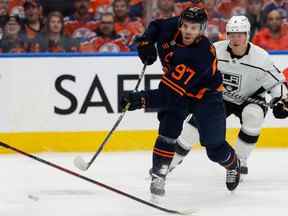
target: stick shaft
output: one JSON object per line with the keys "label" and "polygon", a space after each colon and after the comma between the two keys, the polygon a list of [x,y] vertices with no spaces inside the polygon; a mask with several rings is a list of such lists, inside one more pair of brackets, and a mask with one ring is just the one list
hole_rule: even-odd
{"label": "stick shaft", "polygon": [[23,151],[7,144],[2,142],[0,142],[0,146],[6,148],[37,161],[59,170],[68,174],[74,176],[83,180],[99,186],[111,191],[129,198],[145,205],[168,213],[181,214],[181,212],[175,210],[171,210],[154,204],[144,200],[140,198],[122,191],[110,186],[100,182],[84,176],[78,173],[66,168],[46,160],[36,156]]}
{"label": "stick shaft", "polygon": [[[115,122],[113,126],[106,136],[93,156],[88,163],[87,166],[86,170],[89,168],[103,149],[106,144],[114,132],[121,122],[129,108],[130,104],[129,103],[125,106],[124,110],[118,118],[116,122]],[[137,81],[136,85],[134,89],[134,91],[138,91],[138,89],[140,85],[142,79],[143,79],[146,69],[147,65],[145,63],[142,69],[141,73]]]}
{"label": "stick shaft", "polygon": [[225,91],[222,93],[227,96],[234,97],[232,98],[243,100],[249,102],[258,104],[269,108],[273,108],[273,105],[264,101],[257,99],[256,99],[249,97],[243,96],[233,93]]}

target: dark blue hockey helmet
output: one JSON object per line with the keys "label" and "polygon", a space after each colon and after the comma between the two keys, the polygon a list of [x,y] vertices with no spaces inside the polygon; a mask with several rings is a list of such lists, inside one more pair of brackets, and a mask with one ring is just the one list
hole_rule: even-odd
{"label": "dark blue hockey helmet", "polygon": [[186,20],[194,23],[198,23],[201,24],[201,31],[203,31],[206,29],[208,17],[206,10],[203,8],[195,7],[191,7],[186,9],[181,13],[179,20],[179,27],[183,24],[183,20]]}

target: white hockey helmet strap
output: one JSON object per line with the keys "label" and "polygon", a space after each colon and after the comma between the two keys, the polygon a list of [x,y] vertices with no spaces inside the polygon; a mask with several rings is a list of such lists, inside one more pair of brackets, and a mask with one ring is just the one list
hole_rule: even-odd
{"label": "white hockey helmet strap", "polygon": [[247,33],[247,44],[249,41],[250,30],[251,26],[250,23],[247,17],[242,15],[240,16],[232,16],[226,25],[226,37],[227,39],[227,34],[230,33],[237,32],[241,33],[242,32]]}

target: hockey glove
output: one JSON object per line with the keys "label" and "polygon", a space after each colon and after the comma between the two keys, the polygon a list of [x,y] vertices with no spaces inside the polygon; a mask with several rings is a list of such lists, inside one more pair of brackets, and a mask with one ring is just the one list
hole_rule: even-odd
{"label": "hockey glove", "polygon": [[148,41],[142,40],[143,41],[139,42],[137,49],[138,51],[138,55],[141,60],[143,64],[152,65],[157,59],[157,51],[153,43],[152,43]]}
{"label": "hockey glove", "polygon": [[145,108],[145,92],[143,91],[135,92],[129,91],[131,92],[126,92],[122,97],[120,101],[120,105],[122,110],[124,110],[126,107],[129,102],[129,105],[128,110],[131,111],[138,109]]}
{"label": "hockey glove", "polygon": [[287,99],[283,99],[278,102],[273,108],[273,115],[276,117],[274,118],[283,119],[288,117],[288,99],[286,98]]}

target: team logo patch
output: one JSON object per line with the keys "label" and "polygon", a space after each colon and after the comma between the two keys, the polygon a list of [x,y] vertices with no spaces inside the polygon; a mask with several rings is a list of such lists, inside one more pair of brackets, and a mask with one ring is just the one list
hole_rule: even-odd
{"label": "team logo patch", "polygon": [[241,81],[241,75],[237,74],[232,74],[226,73],[224,74],[223,75],[223,81],[224,87],[226,91],[235,93],[240,91]]}

